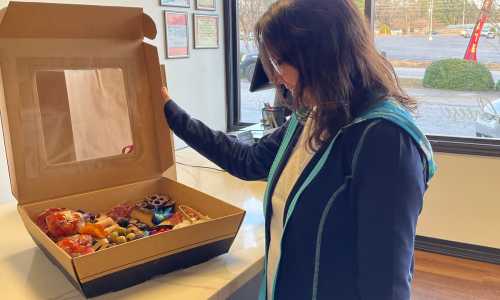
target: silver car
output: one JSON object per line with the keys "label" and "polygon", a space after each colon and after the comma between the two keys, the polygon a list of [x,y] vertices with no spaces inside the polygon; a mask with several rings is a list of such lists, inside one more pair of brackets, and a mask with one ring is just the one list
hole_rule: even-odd
{"label": "silver car", "polygon": [[479,103],[481,109],[477,117],[476,122],[476,136],[479,137],[500,138],[500,98],[492,101],[486,100],[480,100]]}

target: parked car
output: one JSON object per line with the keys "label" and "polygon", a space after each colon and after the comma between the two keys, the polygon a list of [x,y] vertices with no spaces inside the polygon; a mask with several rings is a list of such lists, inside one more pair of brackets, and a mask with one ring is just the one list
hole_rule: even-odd
{"label": "parked car", "polygon": [[253,80],[252,79],[255,68],[256,63],[258,58],[258,54],[256,53],[252,53],[248,54],[244,54],[240,62],[240,75],[244,78],[245,78],[249,81]]}
{"label": "parked car", "polygon": [[[487,29],[483,29],[480,34],[482,36],[487,38],[488,39],[493,39],[496,37],[496,33],[488,30]],[[462,32],[462,36],[465,38],[470,38],[472,34],[472,30],[465,30],[463,31]]]}
{"label": "parked car", "polygon": [[480,112],[477,117],[476,122],[476,136],[479,137],[500,138],[500,98],[492,101],[486,100],[479,100]]}

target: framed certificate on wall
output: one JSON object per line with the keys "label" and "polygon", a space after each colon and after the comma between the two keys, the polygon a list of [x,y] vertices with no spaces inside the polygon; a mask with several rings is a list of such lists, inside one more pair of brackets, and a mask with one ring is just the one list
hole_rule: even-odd
{"label": "framed certificate on wall", "polygon": [[196,9],[199,10],[208,10],[215,11],[216,9],[216,5],[215,0],[196,0]]}
{"label": "framed certificate on wall", "polygon": [[215,15],[211,15],[193,14],[194,32],[194,49],[204,49],[219,48],[219,17]]}
{"label": "framed certificate on wall", "polygon": [[190,6],[190,0],[160,0],[160,5],[163,6],[181,7],[185,7],[189,8]]}
{"label": "framed certificate on wall", "polygon": [[177,12],[165,11],[165,24],[166,54],[167,58],[184,58],[189,57],[189,41],[188,18],[188,14],[184,12]]}

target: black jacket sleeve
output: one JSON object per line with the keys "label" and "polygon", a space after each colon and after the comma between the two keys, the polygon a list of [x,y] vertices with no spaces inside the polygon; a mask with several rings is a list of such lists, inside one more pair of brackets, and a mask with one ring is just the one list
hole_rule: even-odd
{"label": "black jacket sleeve", "polygon": [[181,108],[173,101],[170,101],[164,105],[164,111],[166,119],[170,127],[177,136],[183,140],[191,147],[226,171],[235,176],[247,180],[255,180],[268,178],[267,177],[287,127],[288,123],[285,124],[272,133],[263,137],[260,141],[252,145],[243,144],[232,138],[220,131],[216,131],[212,130],[200,121],[193,118]]}
{"label": "black jacket sleeve", "polygon": [[410,300],[413,266],[414,244],[417,220],[422,207],[425,184],[424,166],[418,148],[409,135],[397,126],[387,121],[380,121],[368,127],[360,141],[362,144],[357,159],[353,160],[353,173],[351,191],[356,206],[357,224],[358,287],[360,294],[360,299],[379,299]]}

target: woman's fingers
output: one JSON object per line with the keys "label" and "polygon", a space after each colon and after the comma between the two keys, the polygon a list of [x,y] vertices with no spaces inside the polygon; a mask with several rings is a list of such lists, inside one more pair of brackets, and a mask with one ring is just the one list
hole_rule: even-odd
{"label": "woman's fingers", "polygon": [[168,89],[166,87],[162,87],[161,92],[162,99],[163,99],[165,103],[166,103],[171,100],[170,96],[168,92]]}

